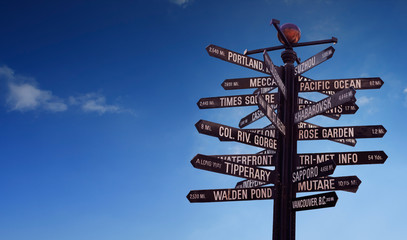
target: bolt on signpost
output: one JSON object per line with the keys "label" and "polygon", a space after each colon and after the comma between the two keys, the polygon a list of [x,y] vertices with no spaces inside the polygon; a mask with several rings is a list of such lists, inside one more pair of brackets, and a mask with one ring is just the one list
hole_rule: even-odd
{"label": "bolt on signpost", "polygon": [[[356,143],[356,138],[382,138],[387,131],[382,125],[324,127],[305,121],[319,115],[338,120],[342,114],[355,114],[358,109],[355,97],[356,90],[365,89],[379,89],[384,82],[378,77],[320,80],[315,80],[301,75],[331,58],[336,50],[331,46],[301,62],[293,48],[320,44],[337,43],[337,38],[299,43],[301,35],[300,29],[295,24],[285,24],[280,27],[278,20],[273,19],[271,23],[277,31],[278,40],[284,45],[247,51],[242,54],[211,44],[206,49],[210,56],[260,72],[267,75],[245,78],[226,79],[221,86],[226,90],[255,88],[254,94],[201,98],[197,104],[200,109],[252,106],[258,106],[257,110],[241,119],[237,128],[200,119],[195,125],[199,133],[215,137],[222,141],[233,141],[266,149],[257,153],[228,155],[208,155],[198,154],[190,161],[194,168],[245,178],[236,184],[235,188],[198,190],[193,190],[186,196],[190,202],[213,202],[274,199],[273,220],[273,240],[295,240],[296,211],[334,207],[338,199],[335,191],[339,190],[356,193],[361,181],[357,176],[331,177],[337,165],[380,164],[385,162],[387,155],[382,151],[331,152],[321,153],[297,153],[297,140],[328,140],[354,147]],[[285,49],[281,54],[284,66],[275,66],[267,51]],[[298,96],[299,92],[319,92],[327,96],[319,101],[312,101]],[[272,123],[262,129],[242,129],[265,116]],[[327,193],[297,197],[298,192],[326,192]],[[263,61],[247,55],[262,53]],[[274,170],[265,169],[264,166],[275,166]],[[269,92],[277,89],[276,93]]]}

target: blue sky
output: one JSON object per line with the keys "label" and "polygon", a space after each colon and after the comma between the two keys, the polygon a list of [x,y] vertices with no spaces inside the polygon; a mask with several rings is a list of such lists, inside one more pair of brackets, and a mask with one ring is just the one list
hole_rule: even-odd
{"label": "blue sky", "polygon": [[[384,151],[389,157],[384,165],[338,166],[333,176],[357,175],[363,182],[356,194],[338,191],[339,200],[335,208],[306,211],[297,214],[297,239],[397,239],[402,238],[406,213],[405,161],[406,137],[407,83],[405,72],[407,5],[404,1],[371,1],[289,0],[281,1],[263,0],[249,1],[157,0],[137,1],[3,1],[0,5],[0,216],[0,239],[15,240],[154,239],[271,239],[272,227],[273,201],[261,201],[191,204],[185,197],[190,190],[233,187],[240,178],[194,169],[189,161],[198,153],[205,154],[255,153],[262,149],[237,143],[220,142],[215,138],[199,134],[193,125],[201,119],[237,127],[240,119],[257,108],[253,107],[199,110],[196,103],[200,98],[226,95],[249,94],[251,90],[225,91],[220,85],[224,79],[259,76],[263,74],[208,56],[205,46],[213,44],[238,52],[250,49],[279,45],[275,29],[268,24],[272,18],[297,24],[302,30],[302,41],[328,39],[334,36],[339,39],[333,58],[303,74],[313,79],[381,77],[385,83],[380,90],[358,90],[356,96],[360,108],[355,115],[343,116],[337,121],[317,116],[309,121],[323,126],[382,125],[389,131],[382,139],[359,139],[355,148],[327,141],[298,142],[298,152]],[[330,45],[296,48],[298,56],[304,60]],[[280,50],[269,53],[275,65],[281,65]],[[264,127],[268,121],[260,120],[251,127]],[[323,98],[320,94],[303,95],[315,100]]]}

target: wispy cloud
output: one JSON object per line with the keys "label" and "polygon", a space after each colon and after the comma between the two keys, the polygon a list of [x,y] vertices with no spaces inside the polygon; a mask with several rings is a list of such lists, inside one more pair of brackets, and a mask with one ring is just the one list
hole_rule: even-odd
{"label": "wispy cloud", "polygon": [[49,90],[41,89],[35,79],[19,75],[16,75],[12,69],[6,66],[2,66],[0,69],[0,80],[3,80],[5,84],[6,94],[5,104],[9,111],[16,111],[23,112],[44,110],[50,112],[62,112],[67,111],[69,107],[75,107],[79,106],[82,111],[88,113],[92,113],[92,112],[100,114],[111,113],[124,113],[124,112],[133,114],[133,111],[124,108],[118,105],[110,104],[106,104],[106,97],[99,93],[89,93],[76,96],[71,96],[66,99],[64,99],[55,95]]}
{"label": "wispy cloud", "polygon": [[170,2],[185,8],[186,6],[192,2],[192,0],[170,0]]}
{"label": "wispy cloud", "polygon": [[117,105],[108,104],[107,105],[105,96],[104,96],[99,93],[89,93],[84,95],[76,96],[70,96],[69,98],[69,102],[70,104],[76,106],[74,105],[80,106],[81,110],[85,112],[94,112],[99,114],[110,113],[118,113],[127,112],[132,113],[132,111],[128,109],[125,109]]}
{"label": "wispy cloud", "polygon": [[369,97],[363,96],[359,98],[357,98],[357,103],[359,106],[363,106],[368,104],[373,101],[374,98],[373,97]]}

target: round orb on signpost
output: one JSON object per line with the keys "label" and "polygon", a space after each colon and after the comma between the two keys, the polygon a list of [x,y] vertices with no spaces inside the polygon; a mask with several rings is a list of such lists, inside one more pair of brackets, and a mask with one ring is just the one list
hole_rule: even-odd
{"label": "round orb on signpost", "polygon": [[[281,25],[280,28],[282,32],[285,36],[289,43],[296,43],[300,40],[301,34],[299,27],[294,24],[290,23],[288,23]],[[283,40],[280,36],[280,34],[277,34],[278,36],[279,41],[284,44],[285,44]]]}

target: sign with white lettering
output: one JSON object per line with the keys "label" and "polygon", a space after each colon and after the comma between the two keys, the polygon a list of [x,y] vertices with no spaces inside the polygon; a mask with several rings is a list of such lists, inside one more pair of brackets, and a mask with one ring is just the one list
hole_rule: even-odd
{"label": "sign with white lettering", "polygon": [[275,199],[275,187],[264,187],[260,188],[255,188],[233,189],[220,189],[198,190],[191,190],[187,196],[187,198],[191,203],[202,202],[214,202],[235,201],[256,200],[260,200]]}
{"label": "sign with white lettering", "polygon": [[[328,140],[340,143],[354,147],[355,146],[357,142],[356,139],[352,138],[347,138],[349,139],[328,139]],[[297,129],[310,128],[316,128],[320,127],[320,126],[306,122],[300,122],[302,123],[298,123],[297,127],[299,128]]]}
{"label": "sign with white lettering", "polygon": [[293,183],[300,182],[307,180],[316,179],[314,178],[324,177],[333,174],[333,173],[335,169],[336,165],[333,160],[328,160],[326,161],[318,164],[314,166],[306,167],[292,172],[292,181]]}
{"label": "sign with white lettering", "polygon": [[387,131],[382,125],[371,125],[369,126],[357,126],[335,127],[326,127],[308,128],[304,128],[298,129],[298,140],[312,140],[335,139],[360,138],[380,138],[384,136]]}
{"label": "sign with white lettering", "polygon": [[[241,95],[227,96],[215,97],[201,98],[197,103],[198,107],[201,109],[215,108],[234,107],[249,106],[253,106],[258,104],[257,97],[256,95],[249,94],[247,95]],[[271,93],[267,94],[263,94],[264,98],[268,103],[273,104],[277,104],[279,99],[277,93]]]}
{"label": "sign with white lettering", "polygon": [[264,50],[263,54],[265,66],[266,66],[266,69],[270,69],[269,70],[276,81],[278,87],[286,99],[287,97],[287,93],[286,88],[284,84],[271,59],[266,50]]}
{"label": "sign with white lettering", "polygon": [[276,150],[277,148],[277,139],[258,134],[247,132],[243,130],[212,122],[204,120],[199,120],[195,125],[199,133],[200,133],[216,137],[220,139],[227,139],[238,142],[254,146]]}
{"label": "sign with white lettering", "polygon": [[[257,134],[262,135],[269,137],[276,138],[278,137],[278,132],[276,132],[276,129],[272,128],[266,128],[260,129],[260,128],[258,129],[243,129],[243,131],[244,131]],[[234,141],[228,138],[226,139],[219,139],[222,141]]]}
{"label": "sign with white lettering", "polygon": [[221,85],[225,90],[246,89],[251,88],[258,88],[273,87],[273,88],[277,87],[277,84],[275,80],[272,76],[266,76],[262,77],[242,78],[227,79],[225,80],[224,81]]}
{"label": "sign with white lettering", "polygon": [[317,179],[303,181],[303,182],[296,183],[297,187],[297,192],[303,192],[326,191],[341,190],[345,191],[356,192],[361,182],[357,176],[347,176],[345,177],[329,177]]}
{"label": "sign with white lettering", "polygon": [[277,179],[277,172],[271,170],[260,168],[253,166],[249,166],[231,162],[209,156],[198,154],[191,160],[191,164],[196,168],[209,171],[220,173],[233,176],[262,181],[269,183],[276,183]]}
{"label": "sign with white lettering", "polygon": [[338,152],[316,153],[305,153],[297,154],[297,166],[312,166],[329,160],[333,160],[337,165],[348,165],[371,164],[382,164],[387,160],[387,155],[382,151],[361,151],[357,152]]}
{"label": "sign with white lettering", "polygon": [[[328,110],[318,115],[329,117],[334,119],[338,119],[340,116],[340,114],[355,114],[359,108],[355,103],[345,103]],[[265,116],[263,112],[259,109],[258,109],[253,112],[242,118],[239,123],[239,128],[243,128],[260,119]],[[298,109],[301,110],[308,106],[309,106],[315,103],[315,102],[299,97],[298,100]],[[271,104],[270,107],[272,108],[276,108],[279,106],[276,104]]]}
{"label": "sign with white lettering", "polygon": [[271,108],[267,101],[264,98],[264,97],[259,94],[257,97],[258,101],[258,105],[259,109],[263,112],[276,128],[284,135],[286,134],[286,131],[285,126],[278,117],[273,108]]}
{"label": "sign with white lettering", "polygon": [[213,157],[227,161],[243,165],[252,166],[274,166],[275,164],[275,160],[274,155],[270,154],[266,155],[267,154],[241,154],[237,155],[210,155],[210,157]]}
{"label": "sign with white lettering", "polygon": [[316,91],[320,92],[325,91],[339,91],[351,87],[355,89],[379,89],[383,85],[383,81],[378,77],[373,78],[359,78],[343,79],[321,80],[307,81],[299,82],[299,92],[312,92]]}
{"label": "sign with white lettering", "polygon": [[293,211],[298,211],[316,209],[331,207],[333,207],[336,205],[338,198],[337,194],[334,192],[327,192],[329,193],[325,193],[313,195],[302,197],[296,198],[291,202],[292,206]]}
{"label": "sign with white lettering", "polygon": [[235,188],[248,188],[257,187],[269,184],[269,183],[264,182],[256,180],[246,179],[248,180],[245,180],[241,181],[236,184]]}
{"label": "sign with white lettering", "polygon": [[[309,105],[315,104],[315,102],[301,97],[298,97],[298,110],[300,110],[308,106]],[[319,114],[336,120],[338,120],[339,119],[341,115],[340,114],[330,113],[328,112],[331,110],[327,110],[329,111]],[[336,108],[340,107],[338,106],[334,108]]]}
{"label": "sign with white lettering", "polygon": [[331,46],[320,52],[308,59],[296,66],[294,71],[295,75],[298,75],[303,73],[320,64],[325,61],[329,59],[333,56],[335,49]]}
{"label": "sign with white lettering", "polygon": [[312,105],[310,105],[302,109],[295,113],[294,118],[294,123],[298,123],[313,117],[317,115],[325,112],[328,110],[345,103],[355,101],[355,100],[354,96],[356,91],[352,88],[348,88],[338,92],[334,95],[328,97]]}
{"label": "sign with white lettering", "polygon": [[268,74],[272,74],[271,73],[268,69],[266,69],[263,61],[243,55],[242,54],[223,48],[212,44],[205,48],[206,49],[209,55],[231,63],[232,63],[251,69],[264,73]]}

